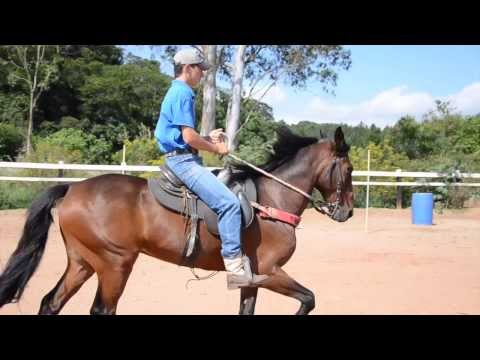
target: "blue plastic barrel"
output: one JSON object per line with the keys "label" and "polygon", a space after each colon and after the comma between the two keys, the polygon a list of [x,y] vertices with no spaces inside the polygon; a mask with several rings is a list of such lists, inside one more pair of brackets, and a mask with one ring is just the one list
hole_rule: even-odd
{"label": "blue plastic barrel", "polygon": [[414,193],[412,196],[412,223],[418,225],[432,225],[433,215],[433,193]]}

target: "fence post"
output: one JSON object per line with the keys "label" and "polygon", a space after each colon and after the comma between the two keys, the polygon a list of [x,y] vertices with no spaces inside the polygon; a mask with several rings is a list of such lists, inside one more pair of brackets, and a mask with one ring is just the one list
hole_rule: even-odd
{"label": "fence post", "polygon": [[368,149],[367,152],[367,169],[368,173],[367,178],[366,197],[365,216],[365,225],[364,229],[366,233],[368,230],[368,217],[369,201],[369,197],[370,177],[370,149]]}
{"label": "fence post", "polygon": [[[126,166],[126,160],[125,162],[126,154],[126,148],[124,143],[123,145],[123,150],[122,161],[121,166]],[[125,174],[125,170],[123,168],[122,170],[122,174]]]}
{"label": "fence post", "polygon": [[[64,169],[59,169],[58,172],[58,177],[62,178],[63,176],[64,178]],[[64,163],[64,161],[58,161],[59,166],[60,165],[63,165]]]}
{"label": "fence post", "polygon": [[[396,195],[396,208],[398,209],[402,209],[402,191],[401,186],[398,186],[397,184],[396,189],[397,190]],[[397,169],[396,171],[397,175],[396,180],[397,183],[400,182],[401,170],[402,169]]]}

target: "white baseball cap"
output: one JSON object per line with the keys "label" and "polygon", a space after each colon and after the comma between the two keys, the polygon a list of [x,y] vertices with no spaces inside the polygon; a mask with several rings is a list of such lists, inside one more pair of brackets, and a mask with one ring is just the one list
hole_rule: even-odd
{"label": "white baseball cap", "polygon": [[198,64],[202,70],[207,70],[211,67],[206,61],[204,56],[202,52],[197,49],[193,48],[189,48],[187,49],[183,49],[177,52],[174,57],[174,63],[184,65],[191,64],[189,65]]}

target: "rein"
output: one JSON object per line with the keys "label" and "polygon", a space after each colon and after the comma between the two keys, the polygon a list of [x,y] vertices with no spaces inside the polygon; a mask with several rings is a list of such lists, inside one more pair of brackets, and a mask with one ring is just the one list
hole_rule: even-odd
{"label": "rein", "polygon": [[339,157],[334,158],[334,163],[337,168],[338,176],[337,175],[336,194],[336,200],[333,202],[327,202],[319,200],[315,200],[312,196],[302,190],[287,182],[277,177],[270,173],[265,171],[246,161],[232,154],[226,154],[235,160],[240,162],[250,167],[256,171],[278,182],[296,192],[306,197],[316,210],[321,213],[330,217],[334,215],[338,208],[340,203],[341,191],[342,178],[340,168],[338,165]]}

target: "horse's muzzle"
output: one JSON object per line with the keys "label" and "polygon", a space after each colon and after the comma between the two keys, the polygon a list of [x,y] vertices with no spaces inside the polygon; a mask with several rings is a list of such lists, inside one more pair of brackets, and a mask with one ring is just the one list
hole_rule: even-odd
{"label": "horse's muzzle", "polygon": [[348,207],[339,207],[331,217],[334,220],[338,222],[344,222],[348,220],[349,218],[353,216],[353,209],[352,209]]}

